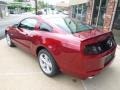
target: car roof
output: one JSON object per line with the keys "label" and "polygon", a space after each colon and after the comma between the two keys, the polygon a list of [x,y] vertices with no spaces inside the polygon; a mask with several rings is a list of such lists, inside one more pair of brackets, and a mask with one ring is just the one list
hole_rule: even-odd
{"label": "car roof", "polygon": [[[47,23],[53,27],[59,29],[63,29],[56,24],[61,23],[61,20],[64,20],[64,18],[68,17],[64,15],[41,15],[40,18]],[[64,30],[60,30],[58,31],[63,32],[63,31],[66,32]]]}
{"label": "car roof", "polygon": [[57,18],[62,19],[66,17],[65,15],[41,15],[41,18],[45,20],[46,21],[50,20],[48,19],[53,19]]}
{"label": "car roof", "polygon": [[50,14],[48,15],[40,15],[41,17],[46,18],[50,18],[57,17],[55,18],[59,17],[57,18],[62,17],[67,17],[67,15],[61,14]]}

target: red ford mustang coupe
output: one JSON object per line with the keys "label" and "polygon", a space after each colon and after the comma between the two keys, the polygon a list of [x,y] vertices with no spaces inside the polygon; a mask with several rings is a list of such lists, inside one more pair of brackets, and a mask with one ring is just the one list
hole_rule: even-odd
{"label": "red ford mustang coupe", "polygon": [[82,79],[87,79],[87,78],[95,76],[97,74],[102,70],[108,65],[111,63],[115,55],[116,45],[112,32],[105,32],[89,25],[78,22],[67,17],[63,18],[64,17],[53,17],[37,16],[33,16],[35,17],[31,17],[23,19],[20,23],[8,27],[5,32],[6,34],[6,39],[9,46],[17,46],[30,53],[37,57],[39,62],[40,67],[44,74],[51,77],[57,75],[60,70],[64,73],[79,77]]}

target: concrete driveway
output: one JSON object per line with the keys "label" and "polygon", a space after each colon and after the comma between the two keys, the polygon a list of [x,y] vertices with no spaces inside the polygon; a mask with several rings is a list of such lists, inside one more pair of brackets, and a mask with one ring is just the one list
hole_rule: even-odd
{"label": "concrete driveway", "polygon": [[42,73],[40,69],[37,61],[36,58],[16,47],[13,48],[9,47],[5,41],[6,40],[0,40],[0,90],[84,90],[81,82],[80,79],[79,79],[69,76],[62,74],[59,75],[59,76],[52,78],[50,78],[46,76]]}
{"label": "concrete driveway", "polygon": [[120,90],[120,51],[120,47],[117,48],[116,56],[114,62],[102,72],[98,75],[93,78],[94,79],[81,80],[77,78],[62,74],[58,75],[57,77],[51,78],[48,77],[43,74],[40,69],[37,61],[36,58],[27,53],[20,49],[16,47],[14,48],[8,47],[7,43],[6,43],[5,39],[4,39],[0,41],[0,90]]}

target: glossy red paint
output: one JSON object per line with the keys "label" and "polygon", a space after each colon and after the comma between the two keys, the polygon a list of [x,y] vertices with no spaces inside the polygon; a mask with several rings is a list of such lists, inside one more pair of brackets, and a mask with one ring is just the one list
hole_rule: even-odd
{"label": "glossy red paint", "polygon": [[7,32],[10,36],[13,42],[18,46],[26,51],[31,53],[36,56],[37,56],[37,49],[41,47],[43,47],[47,49],[53,56],[55,59],[57,64],[62,72],[79,77],[83,79],[85,79],[89,77],[94,76],[100,72],[104,68],[108,65],[109,65],[112,60],[109,63],[105,64],[105,60],[108,56],[112,55],[114,56],[116,48],[116,44],[110,49],[106,51],[103,53],[95,55],[86,55],[84,52],[85,47],[86,45],[95,43],[100,42],[106,39],[107,37],[112,36],[112,32],[106,32],[95,29],[96,30],[90,30],[73,34],[69,34],[59,28],[52,26],[53,25],[47,22],[47,23],[53,27],[53,30],[50,32],[43,31],[38,28],[40,23],[43,22],[45,22],[43,18],[42,20],[42,17],[33,17],[35,18],[39,21],[38,22],[36,25],[34,30],[32,31],[27,30],[22,28],[18,28],[14,26],[8,27],[6,30],[6,34]]}

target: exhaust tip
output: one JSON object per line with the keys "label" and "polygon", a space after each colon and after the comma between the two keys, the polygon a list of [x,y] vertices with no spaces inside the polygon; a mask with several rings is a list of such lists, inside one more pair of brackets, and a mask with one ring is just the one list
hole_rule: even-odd
{"label": "exhaust tip", "polygon": [[93,79],[95,77],[88,77],[88,79]]}

